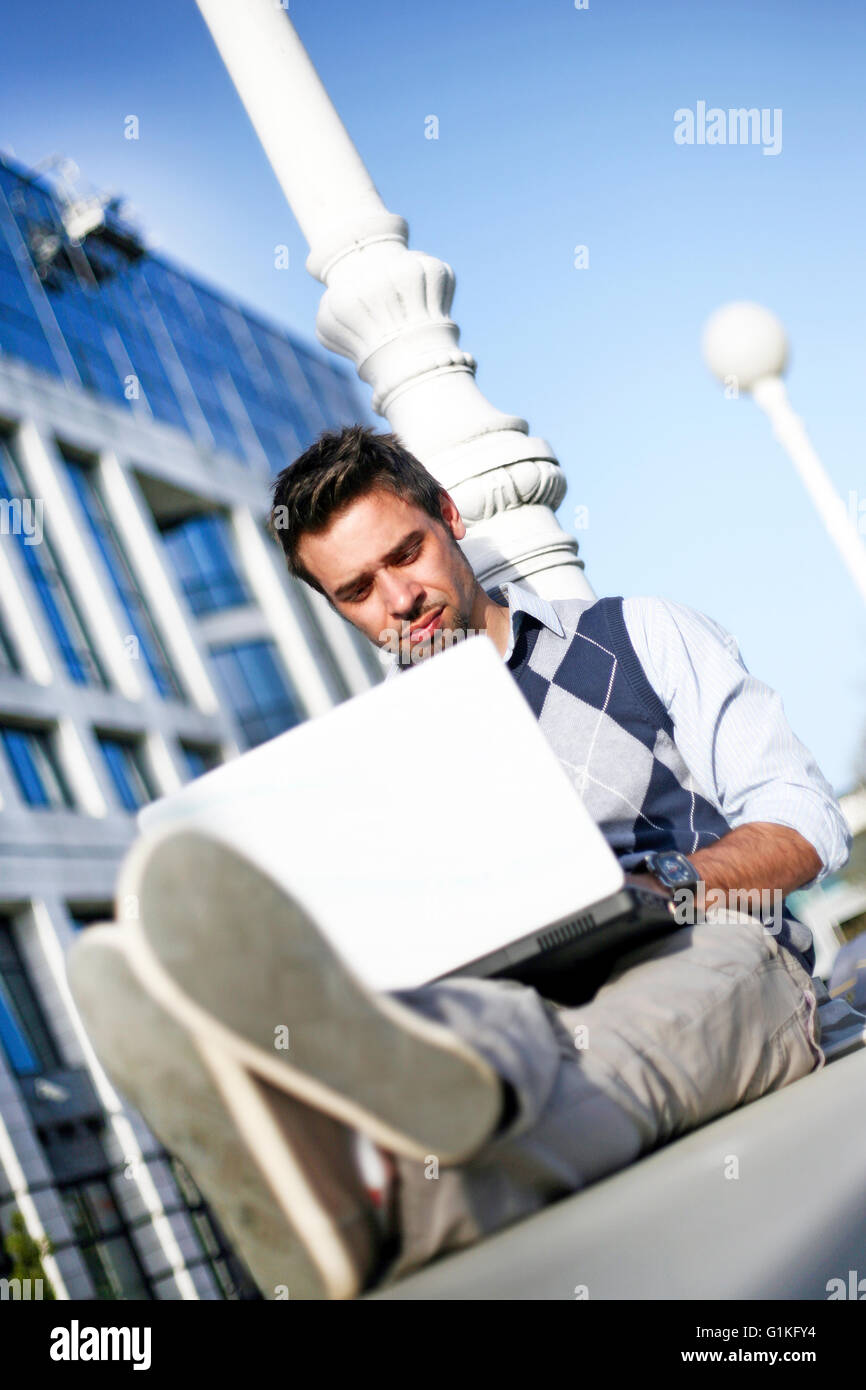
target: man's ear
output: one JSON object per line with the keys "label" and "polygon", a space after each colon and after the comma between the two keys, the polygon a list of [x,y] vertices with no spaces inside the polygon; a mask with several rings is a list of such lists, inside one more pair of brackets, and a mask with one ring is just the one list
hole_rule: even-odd
{"label": "man's ear", "polygon": [[443,522],[448,528],[456,540],[462,539],[466,532],[466,527],[460,514],[459,509],[450,494],[443,488],[440,493],[440,500]]}

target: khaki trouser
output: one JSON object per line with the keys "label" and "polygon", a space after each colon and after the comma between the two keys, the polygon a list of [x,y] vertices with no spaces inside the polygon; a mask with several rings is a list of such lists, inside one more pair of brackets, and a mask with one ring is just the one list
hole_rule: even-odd
{"label": "khaki trouser", "polygon": [[532,989],[512,981],[453,979],[397,994],[400,1001],[450,1025],[487,1058],[515,1090],[518,1115],[466,1164],[441,1169],[434,1153],[425,1164],[398,1156],[398,1220],[401,1249],[378,1284],[388,1284],[440,1255],[457,1250],[621,1168],[674,1137],[824,1066],[814,984],[799,964],[760,923],[749,917],[719,910],[710,921],[682,929],[625,956],[591,1001],[575,1008],[551,1004]]}

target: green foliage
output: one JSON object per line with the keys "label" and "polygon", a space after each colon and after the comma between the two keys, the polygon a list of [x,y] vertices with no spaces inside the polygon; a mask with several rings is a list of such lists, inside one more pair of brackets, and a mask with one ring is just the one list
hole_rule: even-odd
{"label": "green foliage", "polygon": [[12,1269],[8,1277],[12,1279],[27,1280],[42,1280],[42,1300],[56,1300],[56,1293],[43,1268],[42,1261],[44,1257],[53,1253],[53,1247],[48,1239],[38,1242],[32,1237],[27,1229],[23,1216],[17,1210],[12,1213],[9,1231],[4,1240],[4,1248],[12,1263]]}

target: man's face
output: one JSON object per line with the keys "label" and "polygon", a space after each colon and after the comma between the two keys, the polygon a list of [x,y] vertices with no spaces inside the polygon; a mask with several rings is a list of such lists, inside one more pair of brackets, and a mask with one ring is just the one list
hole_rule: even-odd
{"label": "man's face", "polygon": [[443,499],[443,520],[439,523],[420,508],[379,487],[354,501],[334,518],[323,532],[302,536],[297,555],[308,572],[318,580],[334,608],[377,645],[395,650],[395,635],[400,641],[400,661],[423,659],[434,651],[433,633],[445,629],[468,631],[479,595],[483,599],[473,571],[456,543],[467,531],[456,506],[447,494]]}

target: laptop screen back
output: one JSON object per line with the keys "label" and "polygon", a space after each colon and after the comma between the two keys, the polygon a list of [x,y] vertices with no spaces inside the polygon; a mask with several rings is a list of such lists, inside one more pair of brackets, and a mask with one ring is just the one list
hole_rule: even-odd
{"label": "laptop screen back", "polygon": [[420,985],[617,892],[624,873],[543,735],[524,697],[489,638],[480,634],[429,658],[398,676],[226,763],[139,812],[139,824],[145,832],[175,825],[211,829],[249,856],[303,903],[347,962],[372,989],[391,990]]}

